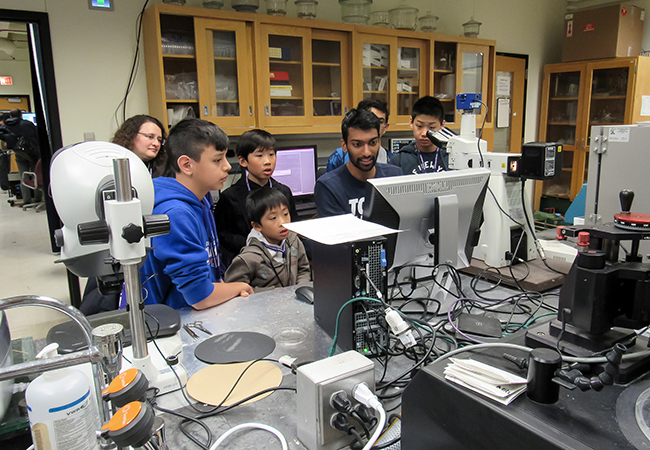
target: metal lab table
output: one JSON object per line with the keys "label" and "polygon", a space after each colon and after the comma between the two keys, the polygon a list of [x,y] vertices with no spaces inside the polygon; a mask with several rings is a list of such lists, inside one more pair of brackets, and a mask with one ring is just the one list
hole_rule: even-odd
{"label": "metal lab table", "polygon": [[[190,308],[178,310],[183,324],[200,320],[213,335],[236,331],[248,331],[261,333],[272,337],[276,342],[276,348],[268,358],[277,359],[287,354],[299,361],[314,361],[327,357],[331,339],[315,322],[313,316],[313,306],[297,300],[294,293],[296,286],[253,294],[247,298],[239,297],[207,310],[197,311]],[[291,391],[278,391],[265,398],[251,404],[238,406],[224,413],[203,420],[213,432],[213,442],[230,428],[243,423],[254,422],[266,424],[277,428],[286,438],[290,449],[306,449],[297,440],[296,409],[296,393]],[[280,449],[281,445],[277,438],[268,432],[260,430],[244,430],[229,437],[219,448],[224,449]],[[197,330],[200,340],[193,340],[182,328],[180,332],[184,345],[183,354],[185,367],[189,377],[208,365],[194,358],[194,348],[210,336]],[[180,419],[164,413],[169,448],[196,450],[197,446],[186,438],[178,429]],[[173,394],[173,399],[160,398],[159,405],[173,409],[185,405],[179,412],[195,415],[178,394]],[[296,379],[289,368],[281,366],[283,375],[282,386],[295,387]],[[283,332],[295,336],[295,328],[305,332],[306,336],[302,342],[283,342]],[[196,425],[190,425],[189,429],[195,431],[198,437],[204,437],[204,431]],[[168,400],[177,403],[170,407]]]}

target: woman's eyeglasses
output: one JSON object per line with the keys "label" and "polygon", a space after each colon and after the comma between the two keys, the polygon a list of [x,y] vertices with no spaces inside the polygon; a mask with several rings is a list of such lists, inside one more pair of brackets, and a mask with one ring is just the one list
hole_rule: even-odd
{"label": "woman's eyeglasses", "polygon": [[152,141],[155,139],[157,139],[161,146],[165,144],[165,139],[164,139],[161,137],[156,137],[154,134],[146,133],[139,132],[137,133]]}

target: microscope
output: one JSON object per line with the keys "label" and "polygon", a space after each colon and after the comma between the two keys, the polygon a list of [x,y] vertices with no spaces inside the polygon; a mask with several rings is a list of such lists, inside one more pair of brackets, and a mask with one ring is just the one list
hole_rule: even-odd
{"label": "microscope", "polygon": [[[563,353],[574,356],[593,356],[613,347],[617,344],[624,344],[630,352],[647,349],[647,339],[636,335],[635,331],[650,324],[650,264],[643,263],[639,250],[639,241],[650,239],[650,214],[631,213],[634,195],[633,191],[625,190],[620,192],[621,212],[614,215],[614,222],[591,226],[569,226],[561,229],[561,235],[569,237],[577,237],[580,250],[560,292],[558,318],[529,330],[526,334],[526,346],[559,348]],[[650,356],[622,364],[617,382],[626,383],[633,380],[650,369]]]}
{"label": "microscope", "polygon": [[[435,132],[429,130],[428,137],[437,147],[445,149],[449,155],[449,168],[453,170],[484,167],[490,170],[489,188],[492,194],[486,196],[483,211],[485,221],[481,228],[480,239],[473,252],[473,258],[484,261],[487,266],[496,267],[503,267],[510,264],[510,260],[514,257],[513,263],[535,259],[535,248],[533,239],[529,238],[526,232],[526,218],[521,199],[522,185],[518,176],[509,170],[509,160],[520,155],[513,153],[502,153],[488,152],[487,142],[476,135],[476,117],[481,108],[481,94],[466,93],[457,95],[455,108],[461,112],[461,124],[460,135],[455,135],[445,128]],[[529,185],[524,191],[529,208],[532,204],[533,186]],[[532,213],[529,213],[529,219],[532,224]],[[508,211],[509,218],[501,210]]]}
{"label": "microscope", "polygon": [[[58,150],[51,160],[51,191],[56,209],[64,226],[55,232],[56,244],[61,247],[61,260],[70,271],[81,277],[97,276],[100,290],[105,293],[125,288],[132,338],[132,348],[129,357],[131,368],[122,373],[130,373],[128,384],[120,376],[122,355],[121,326],[109,324],[92,329],[87,320],[78,310],[57,300],[39,296],[23,296],[0,300],[0,310],[22,306],[42,306],[63,312],[78,324],[88,345],[87,349],[64,355],[0,368],[0,381],[31,373],[35,373],[91,362],[95,398],[102,428],[98,435],[98,446],[103,449],[129,445],[154,449],[163,448],[159,434],[155,435],[153,429],[162,430],[162,424],[144,400],[143,394],[150,385],[164,392],[178,386],[178,380],[171,370],[156,365],[149,354],[145,332],[144,305],[138,266],[146,256],[148,238],[168,233],[170,226],[168,216],[142,214],[153,210],[154,191],[150,175],[144,163],[132,152],[115,144],[103,142],[85,142]],[[173,367],[182,385],[186,379],[186,371],[179,364]],[[129,395],[108,395],[127,386],[138,388],[125,390]]]}

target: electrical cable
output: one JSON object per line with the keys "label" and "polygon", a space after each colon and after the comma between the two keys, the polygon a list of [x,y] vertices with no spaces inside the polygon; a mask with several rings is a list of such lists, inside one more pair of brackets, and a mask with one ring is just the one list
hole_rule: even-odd
{"label": "electrical cable", "polygon": [[528,228],[535,243],[536,248],[541,260],[548,269],[559,274],[564,275],[568,275],[565,273],[557,270],[549,266],[547,262],[546,263],[546,258],[543,254],[540,249],[541,245],[535,234],[534,228],[532,227],[529,219],[527,213],[526,215],[525,197],[524,193],[525,189],[525,185],[526,179],[522,178],[522,186],[521,190],[522,200],[522,207]]}
{"label": "electrical cable", "polygon": [[261,429],[269,432],[273,434],[280,440],[283,450],[287,450],[288,448],[287,442],[284,436],[280,431],[275,428],[265,424],[255,423],[245,423],[236,426],[230,429],[223,434],[215,443],[209,450],[216,450],[219,445],[227,438],[234,433],[241,430],[250,428],[257,429]]}
{"label": "electrical cable", "polygon": [[140,51],[140,41],[142,29],[143,14],[150,0],[145,0],[144,4],[140,13],[136,19],[137,23],[136,36],[136,46],[126,91],[124,97],[118,105],[114,114],[116,122],[119,128],[119,122],[117,118],[118,112],[122,106],[122,122],[126,121],[126,108],[127,100],[135,82],[135,78],[137,74]]}

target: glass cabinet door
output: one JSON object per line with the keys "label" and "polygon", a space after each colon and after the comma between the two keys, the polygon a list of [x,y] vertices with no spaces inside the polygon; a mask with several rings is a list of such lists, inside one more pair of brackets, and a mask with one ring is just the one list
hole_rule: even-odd
{"label": "glass cabinet door", "polygon": [[445,110],[445,120],[448,124],[454,124],[455,120],[455,100],[457,92],[456,87],[456,68],[457,46],[456,42],[437,42],[434,43],[433,79],[434,77],[433,92],[433,96],[440,100]]}
{"label": "glass cabinet door", "polygon": [[549,85],[548,104],[546,122],[546,136],[544,140],[547,142],[556,142],[564,144],[566,150],[575,149],[578,132],[577,128],[580,91],[581,71],[573,71],[569,72],[553,73],[549,74]]}
{"label": "glass cabinet door", "polygon": [[199,60],[200,117],[213,122],[223,128],[247,128],[253,125],[252,82],[252,62],[246,43],[246,27],[244,23],[196,18],[197,36],[197,52],[202,56]]}
{"label": "glass cabinet door", "polygon": [[164,110],[165,116],[160,118],[169,128],[186,116],[199,117],[199,105],[197,75],[197,61],[194,34],[194,25],[192,17],[160,14],[160,23],[164,93],[165,106]]}
{"label": "glass cabinet door", "polygon": [[307,70],[309,62],[306,56],[310,51],[308,46],[310,29],[265,25],[262,29],[262,42],[268,45],[262,51],[264,63],[262,67],[267,67],[268,82],[261,81],[260,91],[262,92],[263,110],[260,114],[262,125],[281,125],[292,126],[308,124],[308,120],[312,115],[312,108],[311,101],[312,95],[311,72]]}
{"label": "glass cabinet door", "polygon": [[543,103],[547,104],[541,120],[541,140],[547,142],[555,142],[563,144],[563,162],[562,173],[559,178],[541,182],[541,194],[545,196],[572,200],[582,185],[586,156],[584,121],[583,117],[585,113],[582,106],[582,100],[585,95],[584,81],[584,69],[574,64],[560,71],[546,71],[544,81],[544,96]]}
{"label": "glass cabinet door", "polygon": [[312,91],[313,91],[312,108],[314,119],[314,123],[339,125],[343,116],[349,108],[350,98],[349,92],[350,88],[348,77],[348,34],[322,30],[313,30],[311,41]]}
{"label": "glass cabinet door", "polygon": [[376,98],[384,101],[388,103],[390,99],[390,90],[391,82],[389,65],[390,55],[390,46],[382,44],[363,43],[363,99]]}
{"label": "glass cabinet door", "polygon": [[[489,47],[485,46],[464,44],[458,44],[458,56],[459,62],[457,78],[460,88],[456,93],[481,93],[483,103],[488,103],[486,96],[488,92],[487,85],[488,78],[487,74],[488,70],[488,57]],[[476,117],[477,128],[481,126],[484,117],[486,113],[486,109],[484,105],[481,109],[481,114]],[[460,120],[458,116],[455,120]]]}
{"label": "glass cabinet door", "polygon": [[427,58],[426,47],[426,43],[422,41],[407,39],[398,39],[397,56],[397,72],[396,87],[397,101],[396,108],[397,117],[394,122],[400,124],[404,123],[408,124],[410,119],[413,105],[422,95],[428,82],[426,79],[426,72],[422,69],[427,66],[425,58]]}
{"label": "glass cabinet door", "polygon": [[611,67],[595,68],[599,65],[594,65],[590,72],[591,76],[591,88],[589,104],[589,124],[587,142],[589,142],[591,131],[591,127],[595,125],[616,125],[629,123],[628,88],[631,93],[632,87],[628,80],[631,78],[631,67],[626,66],[620,67]]}

